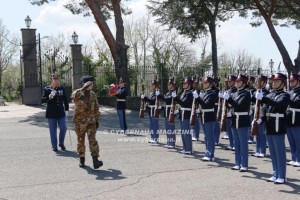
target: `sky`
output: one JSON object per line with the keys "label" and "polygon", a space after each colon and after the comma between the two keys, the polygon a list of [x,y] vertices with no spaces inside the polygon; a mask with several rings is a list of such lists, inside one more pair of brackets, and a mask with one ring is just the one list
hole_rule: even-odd
{"label": "sky", "polygon": [[[101,35],[101,33],[94,21],[94,17],[84,17],[80,15],[72,15],[71,12],[64,8],[62,4],[68,0],[61,0],[57,2],[52,2],[40,7],[31,5],[28,0],[12,0],[6,1],[2,0],[0,8],[0,19],[2,19],[2,23],[10,33],[15,35],[19,38],[21,38],[21,29],[26,28],[24,20],[28,14],[32,20],[31,28],[37,29],[36,33],[40,33],[41,37],[46,36],[56,35],[63,32],[70,37],[75,30],[79,36],[79,43],[84,44],[92,41],[92,33]],[[236,17],[222,24],[217,30],[218,52],[220,56],[223,52],[234,53],[239,50],[243,50],[257,58],[261,58],[263,65],[266,69],[271,58],[274,62],[274,66],[278,66],[279,62],[283,62],[281,56],[265,24],[258,28],[254,28],[249,25],[249,19],[243,19]],[[299,45],[300,35],[300,31],[292,27],[286,28],[275,27],[289,53],[292,60],[294,60],[297,56]],[[129,18],[142,18],[146,13],[146,6],[147,0],[132,0],[125,3],[132,9],[133,13]],[[200,44],[200,41],[194,44],[195,48]]]}

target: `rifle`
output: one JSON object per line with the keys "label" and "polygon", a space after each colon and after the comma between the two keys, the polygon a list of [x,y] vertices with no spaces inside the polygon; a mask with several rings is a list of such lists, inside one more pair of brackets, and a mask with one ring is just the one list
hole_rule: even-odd
{"label": "rifle", "polygon": [[169,117],[168,121],[169,119],[169,124],[173,125],[175,120],[175,113],[176,107],[176,103],[173,97],[172,98],[171,106],[170,111]]}
{"label": "rifle", "polygon": [[[220,98],[219,96],[218,102],[217,117],[217,121],[221,121],[222,115],[222,110],[223,98]],[[220,91],[222,91],[222,84],[220,84]]]}
{"label": "rifle", "polygon": [[[256,101],[254,113],[254,117],[252,126],[251,131],[251,135],[253,136],[257,136],[258,134],[258,125],[257,121],[259,118],[260,112],[261,100],[256,99]],[[262,77],[261,79],[261,74],[259,73],[256,89],[257,93],[262,87],[261,88],[261,83]]]}
{"label": "rifle", "polygon": [[[227,111],[228,103],[226,99],[223,100],[222,109],[222,113],[220,122],[221,131],[226,131],[226,127],[227,129],[226,125]],[[228,84],[228,83],[225,78],[225,91],[227,91],[229,89]],[[227,78],[226,75],[225,73],[225,77]]]}
{"label": "rifle", "polygon": [[[145,107],[145,103],[144,99],[141,99],[141,102],[139,116],[140,118],[144,118]],[[142,93],[144,96],[144,84],[142,84]]]}

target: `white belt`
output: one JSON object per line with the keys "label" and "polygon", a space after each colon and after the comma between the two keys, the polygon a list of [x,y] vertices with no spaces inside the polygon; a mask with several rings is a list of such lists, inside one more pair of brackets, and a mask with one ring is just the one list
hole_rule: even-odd
{"label": "white belt", "polygon": [[284,114],[276,113],[267,113],[266,116],[273,117],[277,118],[276,119],[275,123],[276,121],[276,132],[280,131],[279,130],[279,120],[280,116],[282,119],[284,116]]}
{"label": "white belt", "polygon": [[292,124],[296,123],[295,122],[295,120],[296,112],[300,112],[300,109],[292,108],[290,108],[288,109],[292,111]]}
{"label": "white belt", "polygon": [[184,116],[184,112],[187,111],[191,111],[193,109],[189,108],[180,108],[180,110],[182,111],[181,115],[182,113],[182,118],[181,118],[183,122]]}
{"label": "white belt", "polygon": [[204,123],[204,114],[207,112],[214,112],[214,108],[210,109],[204,109],[200,110],[202,111],[202,123]]}
{"label": "white belt", "polygon": [[[165,113],[165,117],[168,117],[168,109],[166,108],[171,108],[173,106],[171,105],[165,105],[166,109]],[[174,111],[173,110],[173,112],[174,112]]]}
{"label": "white belt", "polygon": [[123,99],[117,99],[117,101],[120,101],[125,102],[127,100]]}
{"label": "white belt", "polygon": [[239,127],[238,124],[239,120],[239,116],[243,116],[248,115],[250,114],[247,112],[234,112],[234,115],[236,115],[236,129],[240,128]]}
{"label": "white belt", "polygon": [[150,116],[152,117],[153,116],[152,111],[152,109],[156,107],[155,105],[149,105],[150,109]]}

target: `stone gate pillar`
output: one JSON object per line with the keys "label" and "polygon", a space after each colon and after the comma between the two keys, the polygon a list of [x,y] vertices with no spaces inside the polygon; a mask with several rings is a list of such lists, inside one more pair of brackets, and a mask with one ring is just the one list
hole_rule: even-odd
{"label": "stone gate pillar", "polygon": [[40,105],[41,103],[41,95],[40,86],[38,80],[37,59],[37,51],[36,47],[37,43],[36,34],[36,29],[32,29],[29,28],[25,29],[21,29],[22,36],[23,64],[23,103],[27,105]]}
{"label": "stone gate pillar", "polygon": [[80,79],[82,75],[82,59],[81,44],[71,44],[70,46],[71,48],[72,62],[73,68],[72,66],[73,71],[72,82],[72,90],[77,89],[81,87],[80,83]]}

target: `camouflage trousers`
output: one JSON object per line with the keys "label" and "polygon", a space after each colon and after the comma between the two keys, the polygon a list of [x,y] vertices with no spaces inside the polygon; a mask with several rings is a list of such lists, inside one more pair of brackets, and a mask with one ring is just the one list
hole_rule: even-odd
{"label": "camouflage trousers", "polygon": [[93,124],[75,124],[75,131],[77,135],[77,142],[78,140],[77,149],[78,153],[80,157],[84,157],[85,155],[85,135],[87,134],[89,145],[90,151],[92,156],[99,156],[99,147],[98,143],[96,139],[96,125],[95,123]]}

